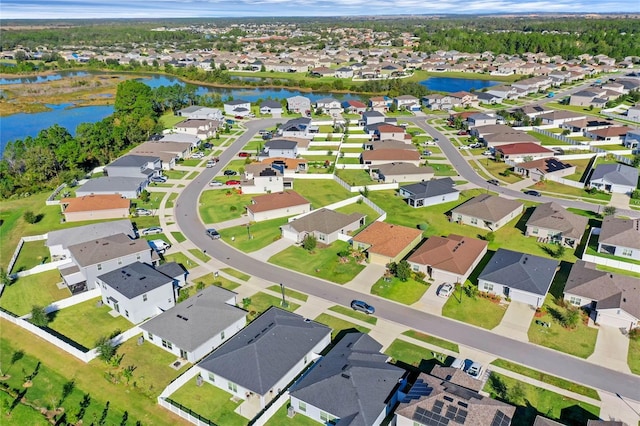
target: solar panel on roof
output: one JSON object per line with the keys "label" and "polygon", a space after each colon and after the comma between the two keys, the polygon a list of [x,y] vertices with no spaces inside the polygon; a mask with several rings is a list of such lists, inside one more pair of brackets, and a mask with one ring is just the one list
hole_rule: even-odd
{"label": "solar panel on roof", "polygon": [[443,402],[438,400],[439,401],[435,401],[432,411],[439,414],[441,413],[444,406],[444,404]]}
{"label": "solar panel on roof", "polygon": [[443,417],[438,414],[424,409],[418,406],[415,411],[413,416],[413,420],[426,426],[447,426],[449,423],[449,419]]}
{"label": "solar panel on roof", "polygon": [[491,426],[509,426],[512,419],[502,412],[498,410],[497,410],[495,415],[492,421]]}

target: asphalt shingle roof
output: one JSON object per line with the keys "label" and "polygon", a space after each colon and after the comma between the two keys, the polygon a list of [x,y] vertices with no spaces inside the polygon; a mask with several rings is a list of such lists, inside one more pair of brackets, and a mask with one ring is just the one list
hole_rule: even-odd
{"label": "asphalt shingle roof", "polygon": [[424,181],[418,183],[401,186],[402,189],[411,193],[411,198],[416,199],[428,198],[435,196],[453,193],[460,192],[452,187],[456,184],[451,178],[445,177],[447,178],[435,179]]}
{"label": "asphalt shingle roof", "polygon": [[503,249],[498,249],[478,277],[479,280],[484,280],[496,283],[512,288],[543,296],[547,294],[556,272],[559,262],[554,260],[519,252]]}
{"label": "asphalt shingle roof", "polygon": [[97,277],[104,283],[129,299],[131,299],[162,286],[173,282],[173,278],[166,275],[158,271],[149,265],[140,262],[136,262],[131,264],[99,276]]}
{"label": "asphalt shingle roof", "polygon": [[459,213],[475,217],[490,222],[495,222],[500,220],[516,209],[524,207],[522,203],[514,200],[510,200],[489,194],[482,194],[471,199],[453,209],[453,214]]}
{"label": "asphalt shingle roof", "polygon": [[89,225],[75,227],[56,231],[52,231],[47,234],[47,238],[46,245],[50,247],[57,245],[61,245],[65,248],[69,246],[122,233],[134,237],[133,226],[129,219],[123,219],[114,221],[97,223]]}
{"label": "asphalt shingle roof", "polygon": [[636,249],[640,249],[640,219],[627,219],[608,216],[604,218],[602,224],[598,242],[602,244],[626,247]]}
{"label": "asphalt shingle roof", "polygon": [[612,184],[625,185],[637,187],[638,181],[638,169],[621,164],[600,164],[595,169],[590,179],[592,181],[603,179]]}
{"label": "asphalt shingle roof", "polygon": [[570,212],[555,202],[550,202],[537,206],[526,223],[527,226],[534,226],[552,230],[560,231],[564,237],[581,238],[588,224],[588,218]]}
{"label": "asphalt shingle roof", "polygon": [[325,234],[330,234],[364,218],[365,215],[358,213],[352,213],[348,215],[324,208],[322,208],[289,223],[290,226],[298,232],[312,232],[316,231]]}

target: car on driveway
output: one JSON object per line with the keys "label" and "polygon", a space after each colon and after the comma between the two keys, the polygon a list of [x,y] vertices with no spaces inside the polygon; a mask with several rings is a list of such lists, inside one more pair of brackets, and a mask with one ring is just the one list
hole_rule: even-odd
{"label": "car on driveway", "polygon": [[200,159],[204,158],[205,154],[202,152],[196,152],[191,155],[191,158],[196,159]]}
{"label": "car on driveway", "polygon": [[229,180],[224,184],[229,185],[240,185],[240,180]]}
{"label": "car on driveway", "polygon": [[372,306],[363,301],[359,300],[353,300],[350,305],[353,310],[365,313],[366,314],[374,314],[376,309]]}
{"label": "car on driveway", "polygon": [[524,194],[532,196],[539,197],[541,196],[541,193],[537,191],[533,190],[526,190],[528,191],[524,191]]}
{"label": "car on driveway", "polygon": [[140,232],[142,236],[152,235],[159,234],[163,232],[163,229],[160,227],[152,227],[144,229]]}
{"label": "car on driveway", "polygon": [[493,155],[493,152],[490,150],[486,150],[482,153],[484,154],[482,155],[489,156]]}
{"label": "car on driveway", "polygon": [[141,208],[139,208],[135,210],[136,217],[137,216],[152,216],[152,212],[149,210]]}
{"label": "car on driveway", "polygon": [[156,183],[163,183],[167,182],[168,178],[164,176],[154,176],[150,178],[150,181]]}
{"label": "car on driveway", "polygon": [[239,152],[238,155],[239,157],[246,158],[251,156],[251,154],[247,152]]}
{"label": "car on driveway", "polygon": [[212,239],[220,239],[221,236],[217,230],[213,228],[210,228],[206,230],[206,234]]}
{"label": "car on driveway", "polygon": [[223,172],[223,174],[226,176],[233,176],[237,174],[237,172],[233,170],[228,169]]}
{"label": "car on driveway", "polygon": [[492,185],[499,186],[500,186],[500,182],[496,179],[491,179],[487,180],[488,183]]}
{"label": "car on driveway", "polygon": [[171,245],[163,240],[159,239],[155,240],[153,240],[149,241],[150,246],[156,251],[159,253],[163,253],[170,248],[171,248]]}
{"label": "car on driveway", "polygon": [[438,291],[438,296],[443,297],[448,297],[452,294],[454,289],[453,285],[449,283],[446,283],[442,285]]}
{"label": "car on driveway", "polygon": [[483,365],[477,362],[473,362],[469,367],[467,370],[467,374],[474,378],[479,379],[481,378],[481,374],[483,369]]}
{"label": "car on driveway", "polygon": [[222,186],[223,184],[223,183],[219,181],[214,180],[209,183],[209,186],[215,187],[216,186]]}
{"label": "car on driveway", "polygon": [[461,131],[457,132],[457,135],[467,135],[469,134],[468,131],[464,130],[459,130]]}

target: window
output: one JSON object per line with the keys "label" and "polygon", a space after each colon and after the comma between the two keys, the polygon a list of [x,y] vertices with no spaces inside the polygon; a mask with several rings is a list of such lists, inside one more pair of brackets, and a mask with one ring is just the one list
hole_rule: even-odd
{"label": "window", "polygon": [[320,241],[324,241],[326,240],[326,236],[323,234],[319,234],[318,238]]}
{"label": "window", "polygon": [[222,341],[223,340],[225,339],[225,333],[223,330],[220,335]]}
{"label": "window", "polygon": [[631,249],[626,248],[622,250],[622,256],[626,256],[631,257],[633,254],[633,250]]}
{"label": "window", "polygon": [[419,270],[419,265],[415,264],[416,265],[413,265],[412,269],[414,270],[412,271],[418,272]]}
{"label": "window", "polygon": [[477,218],[471,218],[471,224],[476,225],[477,225],[478,221]]}
{"label": "window", "polygon": [[148,333],[148,339],[149,341],[153,341],[154,336],[152,335],[154,334]]}
{"label": "window", "polygon": [[489,291],[489,292],[493,291],[494,287],[492,283],[484,283],[484,287],[485,291]]}
{"label": "window", "polygon": [[102,270],[102,264],[97,264],[97,270]]}
{"label": "window", "polygon": [[573,296],[572,295],[569,299],[569,302],[573,305],[579,306],[582,304],[581,299],[581,298]]}
{"label": "window", "polygon": [[336,419],[335,418],[335,417],[325,412],[322,412],[321,410],[320,416],[321,420],[326,423],[331,421]]}
{"label": "window", "polygon": [[162,346],[170,350],[172,350],[172,343],[167,341],[163,339],[162,342]]}
{"label": "window", "polygon": [[215,382],[215,375],[209,371],[208,376],[209,381],[214,382]]}
{"label": "window", "polygon": [[228,382],[228,389],[235,393],[237,393],[237,386],[236,384],[232,382]]}
{"label": "window", "polygon": [[147,294],[143,294],[143,302],[146,302],[148,298]]}
{"label": "window", "polygon": [[532,234],[534,235],[538,235],[539,231],[539,229],[537,228],[533,228],[532,230]]}
{"label": "window", "polygon": [[302,412],[306,412],[306,403],[301,401],[299,401],[298,406],[299,411]]}
{"label": "window", "polygon": [[129,317],[129,315],[128,310],[125,310],[125,316],[128,317]]}

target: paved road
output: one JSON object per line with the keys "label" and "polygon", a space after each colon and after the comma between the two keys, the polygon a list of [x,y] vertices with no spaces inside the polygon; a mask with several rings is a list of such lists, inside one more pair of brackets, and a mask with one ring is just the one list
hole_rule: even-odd
{"label": "paved road", "polygon": [[[435,335],[504,358],[580,383],[640,401],[640,378],[608,369],[562,353],[501,336],[479,328],[449,319],[429,314],[368,294],[365,299],[375,305],[377,316],[429,334]],[[338,285],[258,261],[218,240],[211,240],[205,234],[205,228],[197,215],[199,194],[218,171],[244,146],[259,129],[273,125],[278,120],[261,120],[248,123],[246,132],[220,156],[220,161],[214,168],[205,170],[181,192],[176,205],[176,220],[183,234],[197,246],[232,267],[271,282],[284,284],[288,287],[345,306],[353,299],[363,298],[362,294]],[[467,166],[469,181],[474,181],[472,171],[465,161],[460,166],[462,170]]]}

